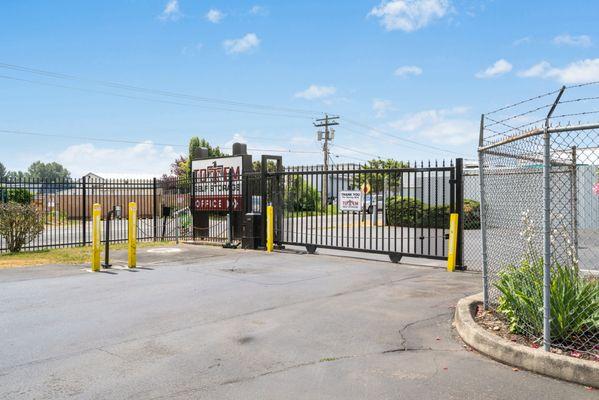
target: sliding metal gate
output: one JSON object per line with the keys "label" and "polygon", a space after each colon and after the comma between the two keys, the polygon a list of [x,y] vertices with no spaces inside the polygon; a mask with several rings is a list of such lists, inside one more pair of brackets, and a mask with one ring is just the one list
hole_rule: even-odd
{"label": "sliding metal gate", "polygon": [[[272,199],[267,195],[267,201],[271,202],[278,208],[275,240],[278,244],[305,246],[310,253],[320,248],[387,254],[393,262],[398,262],[402,256],[446,259],[448,253],[449,213],[456,212],[462,215],[462,207],[456,207],[463,202],[462,176],[462,160],[458,159],[455,163],[415,164],[405,168],[388,169],[342,168],[327,170],[316,167],[298,167],[268,174],[268,179],[282,178],[283,195]],[[357,195],[359,190],[361,204],[352,211],[342,211],[341,202],[348,196]],[[461,265],[461,234],[458,243],[458,265]]]}

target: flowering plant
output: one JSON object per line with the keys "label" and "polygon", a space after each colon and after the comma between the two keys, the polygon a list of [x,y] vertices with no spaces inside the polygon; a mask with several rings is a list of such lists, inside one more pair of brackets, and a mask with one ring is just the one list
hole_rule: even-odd
{"label": "flowering plant", "polygon": [[598,182],[593,185],[593,190],[594,194],[599,196],[599,182]]}

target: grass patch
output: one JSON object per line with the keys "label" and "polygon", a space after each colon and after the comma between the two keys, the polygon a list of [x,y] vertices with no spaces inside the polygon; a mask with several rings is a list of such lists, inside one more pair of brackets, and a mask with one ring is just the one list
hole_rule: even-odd
{"label": "grass patch", "polygon": [[[5,269],[17,267],[22,267],[52,264],[56,264],[77,265],[89,263],[91,258],[91,246],[80,247],[60,248],[25,252],[0,254],[0,269]],[[140,248],[163,247],[176,245],[174,242],[138,242],[136,247]],[[110,251],[122,250],[126,250],[128,246],[127,243],[110,244]],[[104,246],[102,246],[102,253],[103,255]]]}

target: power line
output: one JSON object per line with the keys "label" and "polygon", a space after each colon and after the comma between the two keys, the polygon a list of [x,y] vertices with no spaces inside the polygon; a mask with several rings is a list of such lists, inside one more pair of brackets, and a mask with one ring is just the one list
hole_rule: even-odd
{"label": "power line", "polygon": [[[226,105],[232,107],[241,107],[272,111],[267,112],[215,106],[136,96],[94,89],[70,86],[3,75],[0,78],[34,84],[57,87],[65,89],[102,94],[137,100],[203,108],[224,111],[260,115],[290,118],[309,119],[308,114],[313,115],[321,112],[311,110],[281,107],[231,100],[198,96],[164,90],[154,89],[116,82],[85,78],[67,74],[6,63],[0,63],[0,68],[43,76],[51,78],[72,81],[92,83],[117,89],[161,96],[172,97],[191,101]],[[345,119],[350,123],[398,140],[414,144],[414,145],[446,153],[461,155],[463,154],[419,142],[414,140],[401,137],[350,119]]]}
{"label": "power line", "polygon": [[163,96],[180,98],[195,101],[220,104],[232,106],[288,112],[313,115],[322,113],[317,111],[304,109],[282,107],[246,102],[193,95],[165,90],[155,89],[122,83],[81,77],[62,73],[27,67],[19,65],[0,62],[0,68],[8,69],[23,72],[64,80],[84,82],[92,83],[119,89]]}
{"label": "power line", "polygon": [[[359,122],[357,121],[345,118],[345,120],[351,124],[376,132],[382,135],[390,137],[398,140],[407,142],[412,144],[418,146],[425,148],[434,150],[439,152],[448,153],[456,155],[464,156],[466,154],[462,153],[445,149],[431,145],[425,144],[414,140],[401,137],[382,130]],[[422,151],[422,149],[418,149],[413,147],[407,147],[415,150]]]}
{"label": "power line", "polygon": [[101,94],[113,96],[130,99],[146,101],[166,104],[187,106],[208,109],[235,112],[240,113],[260,115],[280,117],[304,119],[312,119],[311,117],[289,114],[281,114],[246,110],[242,110],[222,107],[180,102],[170,100],[158,99],[146,97],[134,96],[118,93],[110,92],[102,90],[83,88],[32,80],[3,75],[0,75],[1,79],[11,80],[47,86],[55,87],[72,90],[86,92]]}
{"label": "power line", "polygon": [[335,144],[334,147],[338,148],[343,149],[354,152],[358,154],[361,154],[374,157],[374,158],[378,159],[382,158],[380,156],[375,154],[366,152],[349,147],[344,146],[337,144]]}
{"label": "power line", "polygon": [[[159,146],[165,146],[186,148],[189,146],[180,144],[156,142],[150,141],[137,141],[122,139],[111,139],[94,137],[59,134],[51,134],[19,130],[14,130],[0,129],[0,134],[22,135],[31,136],[55,138],[65,138],[99,142],[129,144],[151,144]],[[261,151],[279,153],[317,154],[321,153],[318,151],[283,149],[251,148],[247,150],[256,151]],[[225,148],[231,147],[225,144],[217,146]]]}

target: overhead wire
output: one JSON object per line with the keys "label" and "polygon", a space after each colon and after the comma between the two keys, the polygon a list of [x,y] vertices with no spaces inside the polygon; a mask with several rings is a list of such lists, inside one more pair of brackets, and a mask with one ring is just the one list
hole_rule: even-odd
{"label": "overhead wire", "polygon": [[348,122],[351,124],[356,125],[361,127],[378,133],[386,136],[394,138],[398,140],[407,142],[421,147],[438,151],[446,153],[449,153],[462,156],[466,154],[458,152],[426,144],[410,139],[395,135],[377,128],[359,122],[348,118],[344,118],[344,121]]}
{"label": "overhead wire", "polygon": [[[130,99],[178,105],[241,113],[280,117],[306,119],[312,119],[308,114],[313,116],[319,112],[311,110],[272,106],[260,104],[192,95],[171,91],[147,88],[123,83],[86,78],[13,64],[5,63],[0,63],[0,68],[70,81],[87,82],[122,90],[126,90],[153,95],[171,97],[194,101],[193,103],[168,100],[149,97],[132,96],[125,94],[87,88],[76,87],[4,75],[0,75],[0,78],[79,91],[115,96]],[[343,118],[346,122],[397,140],[427,149],[449,154],[463,155],[465,154],[423,143],[412,139],[405,138],[348,118]],[[271,110],[271,112],[239,109],[231,107],[241,107],[265,110]],[[221,104],[229,107],[224,107],[194,103],[195,102]],[[403,147],[419,151],[423,150],[402,143]]]}
{"label": "overhead wire", "polygon": [[[0,129],[0,134],[22,135],[55,138],[64,138],[100,142],[114,143],[129,144],[133,144],[137,145],[142,144],[151,144],[159,146],[165,146],[186,148],[187,145],[159,142],[155,142],[150,140],[144,141],[138,141],[122,139],[102,138],[85,136],[58,134],[52,134],[19,130]],[[253,151],[261,151],[281,153],[315,154],[320,154],[320,152],[316,151],[285,149],[256,148],[248,147],[248,150]],[[222,144],[218,147],[227,148],[232,146],[226,144]]]}
{"label": "overhead wire", "polygon": [[119,89],[164,96],[173,97],[202,102],[216,103],[225,105],[288,112],[307,114],[313,115],[322,113],[318,111],[286,107],[282,107],[232,100],[193,95],[166,90],[148,88],[139,86],[116,82],[87,78],[56,72],[33,68],[19,65],[0,62],[0,68],[35,74],[58,79],[92,83]]}

